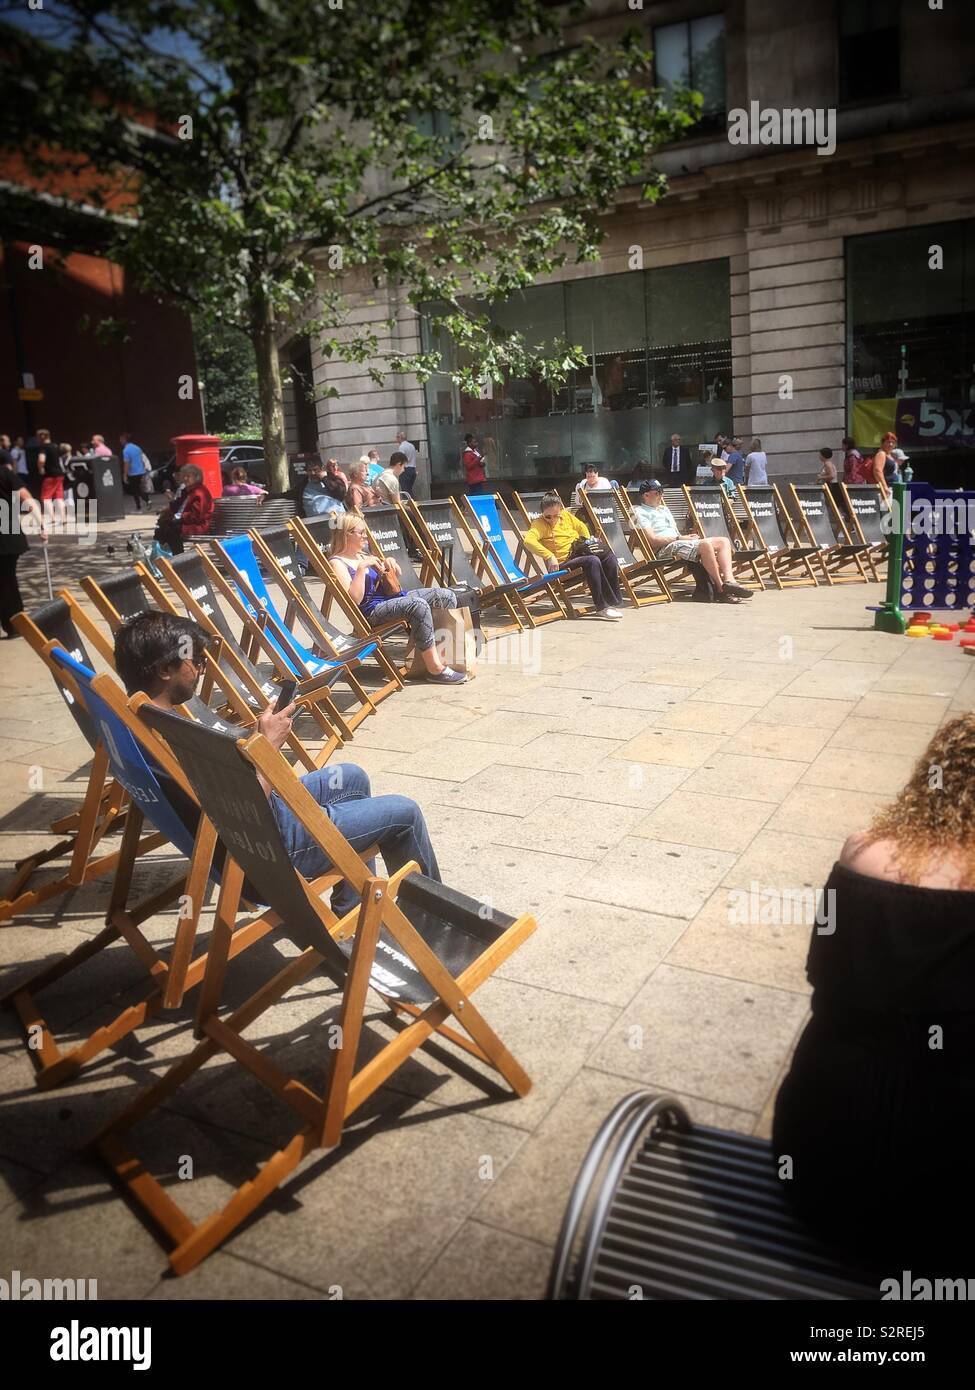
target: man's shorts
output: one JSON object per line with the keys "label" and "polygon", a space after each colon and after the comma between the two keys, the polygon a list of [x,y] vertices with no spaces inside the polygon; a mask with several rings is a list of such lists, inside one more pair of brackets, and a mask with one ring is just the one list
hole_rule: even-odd
{"label": "man's shorts", "polygon": [[679,538],[666,544],[655,552],[655,559],[673,560],[687,562],[697,561],[701,542],[700,538]]}
{"label": "man's shorts", "polygon": [[41,478],[41,500],[63,500],[64,494],[63,479],[61,476],[55,477],[50,477],[46,476]]}

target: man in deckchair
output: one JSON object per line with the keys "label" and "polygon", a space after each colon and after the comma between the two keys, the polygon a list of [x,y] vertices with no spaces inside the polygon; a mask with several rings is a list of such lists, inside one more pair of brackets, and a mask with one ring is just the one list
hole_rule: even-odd
{"label": "man in deckchair", "polygon": [[734,582],[730,540],[721,537],[708,539],[680,534],[674,516],[664,502],[662,485],[657,481],[651,480],[640,484],[640,503],[633,508],[634,515],[658,559],[672,559],[687,562],[696,561],[703,565],[717,593],[719,601],[734,603],[753,597],[751,591]]}
{"label": "man in deckchair", "polygon": [[[399,795],[372,796],[368,776],[362,768],[350,763],[332,763],[300,779],[349,843],[357,852],[378,844],[389,875],[413,859],[425,875],[439,882],[441,877],[422,811],[413,800]],[[204,670],[204,657],[210,639],[205,631],[192,620],[161,612],[144,612],[122,624],[115,637],[115,667],[129,695],[142,691],[160,708],[174,712],[195,694]],[[294,865],[305,878],[313,879],[328,871],[329,863],[320,847],[290,809],[274,792],[270,794],[271,808]],[[296,706],[292,703],[279,712],[270,704],[257,721],[257,729],[279,750],[289,733]],[[332,889],[331,910],[341,918],[356,906],[359,898],[343,880]]]}

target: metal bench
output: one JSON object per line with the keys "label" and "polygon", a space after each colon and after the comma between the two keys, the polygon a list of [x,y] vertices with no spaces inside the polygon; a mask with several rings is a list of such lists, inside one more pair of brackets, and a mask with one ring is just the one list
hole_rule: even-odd
{"label": "metal bench", "polygon": [[808,1231],[788,1202],[769,1142],[754,1137],[693,1124],[683,1106],[673,1098],[638,1090],[620,1101],[605,1120],[588,1151],[573,1188],[554,1253],[548,1293],[550,1300],[876,1300],[880,1297],[879,1278],[858,1269]]}

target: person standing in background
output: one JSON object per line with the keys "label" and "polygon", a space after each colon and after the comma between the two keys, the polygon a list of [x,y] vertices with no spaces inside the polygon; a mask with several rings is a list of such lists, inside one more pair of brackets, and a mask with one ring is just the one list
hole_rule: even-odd
{"label": "person standing in background", "polygon": [[17,436],[10,448],[14,470],[19,477],[26,479],[28,471],[26,454],[23,436]]}
{"label": "person standing in background", "polygon": [[745,459],[745,486],[759,486],[768,484],[767,465],[767,454],[762,450],[761,441],[758,437],[752,439],[749,452]]}
{"label": "person standing in background", "polygon": [[52,442],[50,431],[45,428],[40,428],[36,435],[29,439],[26,449],[27,473],[27,485],[35,499],[40,500],[42,495],[42,482],[49,465],[54,468],[57,452]]}
{"label": "person standing in background", "polygon": [[741,441],[740,437],[735,437],[726,451],[726,460],[728,465],[727,474],[728,479],[736,485],[744,483],[744,457],[741,452]]}
{"label": "person standing in background", "polygon": [[472,433],[467,433],[464,440],[465,445],[462,457],[462,462],[465,478],[466,489],[469,495],[479,495],[488,491],[484,461],[484,456],[476,446],[475,437]]}
{"label": "person standing in background", "polygon": [[[142,485],[144,476],[147,472],[144,454],[140,446],[133,442],[128,434],[123,433],[119,436],[122,447],[121,453],[122,459],[123,487],[134,499],[136,512],[141,511],[143,499]],[[147,512],[152,510],[147,495],[145,499]]]}
{"label": "person standing in background", "polygon": [[338,460],[333,457],[328,457],[325,462],[325,473],[327,477],[333,477],[342,482],[343,486],[347,488],[349,484],[349,480],[347,475],[339,466]]}
{"label": "person standing in background", "polygon": [[815,481],[826,485],[837,482],[837,472],[833,457],[833,451],[829,447],[824,447],[819,450],[820,470]]}
{"label": "person standing in background", "polygon": [[887,492],[894,473],[895,463],[890,453],[897,444],[897,436],[892,432],[887,432],[882,438],[880,445],[871,462],[869,481],[880,487],[883,492]]}
{"label": "person standing in background", "polygon": [[848,484],[855,484],[863,481],[861,470],[863,462],[862,456],[851,437],[845,437],[841,443],[844,450],[843,473],[843,483]]}
{"label": "person standing in background", "polygon": [[389,468],[380,475],[375,484],[375,489],[381,501],[395,506],[400,500],[402,485],[401,481],[406,465],[406,456],[397,450],[391,455]]}
{"label": "person standing in background", "polygon": [[400,484],[403,491],[412,496],[417,478],[417,451],[414,445],[408,439],[404,430],[400,429],[396,431],[396,449],[406,457],[406,464],[401,477]]}
{"label": "person standing in background", "polygon": [[22,554],[28,550],[28,541],[22,530],[21,516],[24,511],[31,513],[41,544],[46,544],[47,536],[40,507],[21,477],[9,466],[0,466],[0,511],[7,519],[7,524],[0,528],[0,621],[6,638],[11,639],[21,636],[12,627],[11,618],[23,609],[23,603],[17,579],[17,565]]}
{"label": "person standing in background", "polygon": [[0,467],[8,467],[13,469],[14,463],[10,436],[5,434],[0,434]]}
{"label": "person standing in background", "polygon": [[107,446],[103,435],[95,434],[91,440],[91,455],[95,457],[111,457],[112,453],[111,449]]}
{"label": "person standing in background", "polygon": [[367,480],[371,486],[375,486],[376,480],[385,470],[384,466],[381,462],[378,450],[374,448],[368,451],[363,457],[367,465]]}
{"label": "person standing in background", "polygon": [[[669,482],[675,486],[694,484],[697,466],[693,463],[690,448],[681,444],[681,435],[674,433],[671,437],[670,445],[664,446],[661,457],[661,471],[668,476]],[[643,476],[642,471],[639,476]]]}

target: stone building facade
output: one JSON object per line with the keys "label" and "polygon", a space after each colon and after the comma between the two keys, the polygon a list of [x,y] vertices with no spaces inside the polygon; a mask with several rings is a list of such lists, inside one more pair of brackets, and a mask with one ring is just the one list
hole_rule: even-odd
{"label": "stone building facade", "polygon": [[[340,395],[322,399],[299,438],[297,412],[289,411],[289,449],[322,447],[347,462],[369,446],[388,454],[400,426],[419,445],[424,478],[436,494],[459,489],[462,434],[471,429],[483,441],[499,482],[567,481],[591,458],[619,474],[657,465],[673,430],[694,447],[721,431],[762,439],[773,475],[814,473],[821,445],[837,449],[848,432],[870,446],[889,420],[916,461],[942,480],[964,472],[975,456],[975,36],[975,7],[914,0],[741,0],[636,4],[606,0],[592,5],[586,29],[608,37],[635,23],[653,31],[659,80],[705,81],[708,118],[697,133],[657,154],[670,190],[656,206],[641,203],[637,189],[622,189],[609,218],[599,263],[569,267],[498,311],[502,321],[530,330],[563,327],[590,355],[563,393],[546,393],[530,382],[494,384],[486,400],[463,399],[444,375],[422,387],[406,377],[376,389],[364,368],[323,360],[308,343],[297,342],[317,389],[335,386]],[[824,131],[834,121],[835,149],[821,154],[814,145],[736,144],[729,139],[728,112],[801,110],[820,113]],[[418,311],[361,288],[354,295],[355,315],[364,321],[396,318],[396,345],[413,349],[424,330]]]}

